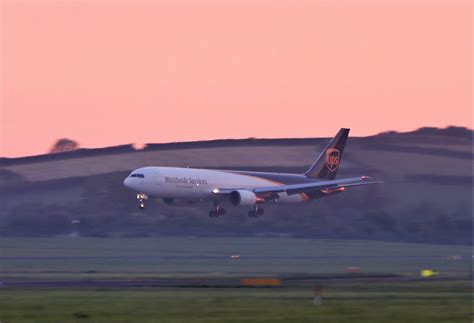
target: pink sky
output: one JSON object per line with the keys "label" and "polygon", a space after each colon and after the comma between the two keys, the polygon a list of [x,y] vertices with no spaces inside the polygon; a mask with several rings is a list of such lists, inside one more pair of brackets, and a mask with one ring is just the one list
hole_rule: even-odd
{"label": "pink sky", "polygon": [[219,138],[332,136],[341,127],[351,127],[353,135],[366,135],[388,130],[411,130],[419,127],[456,125],[472,127],[472,1],[353,1],[221,1],[217,2],[181,1],[9,1],[1,0],[1,138],[0,155],[10,157],[45,153],[56,139],[66,137],[79,141],[82,147],[97,147],[131,143],[182,141]]}

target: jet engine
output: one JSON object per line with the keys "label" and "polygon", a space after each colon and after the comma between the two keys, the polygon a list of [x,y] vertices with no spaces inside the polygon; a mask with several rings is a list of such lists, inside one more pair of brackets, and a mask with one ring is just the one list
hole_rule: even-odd
{"label": "jet engine", "polygon": [[230,200],[233,205],[240,206],[251,206],[255,205],[258,200],[257,196],[253,192],[246,190],[237,190],[230,193]]}

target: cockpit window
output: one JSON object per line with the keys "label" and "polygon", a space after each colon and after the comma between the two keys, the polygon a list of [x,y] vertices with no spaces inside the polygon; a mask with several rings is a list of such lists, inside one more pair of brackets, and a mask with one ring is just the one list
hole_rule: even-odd
{"label": "cockpit window", "polygon": [[144,175],[142,174],[134,173],[136,174],[131,174],[130,177],[144,178]]}

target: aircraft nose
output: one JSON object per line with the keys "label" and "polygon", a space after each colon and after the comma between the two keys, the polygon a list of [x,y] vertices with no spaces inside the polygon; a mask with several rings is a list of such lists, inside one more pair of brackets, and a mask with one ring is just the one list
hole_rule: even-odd
{"label": "aircraft nose", "polygon": [[130,186],[130,180],[128,177],[124,179],[123,184],[125,187],[129,188]]}

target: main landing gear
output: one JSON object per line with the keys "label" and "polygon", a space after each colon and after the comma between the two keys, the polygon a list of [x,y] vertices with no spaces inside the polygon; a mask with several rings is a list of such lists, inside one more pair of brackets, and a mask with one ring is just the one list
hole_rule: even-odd
{"label": "main landing gear", "polygon": [[248,216],[251,217],[258,217],[263,215],[264,213],[264,209],[262,208],[260,208],[256,205],[255,205],[253,210],[251,210],[248,212]]}
{"label": "main landing gear", "polygon": [[214,208],[209,213],[209,217],[216,217],[221,216],[225,214],[225,210],[224,208],[220,206],[218,202],[214,202]]}
{"label": "main landing gear", "polygon": [[144,200],[148,198],[145,194],[141,193],[138,193],[137,195],[137,199],[139,203],[139,209],[142,210],[146,207],[145,206]]}

